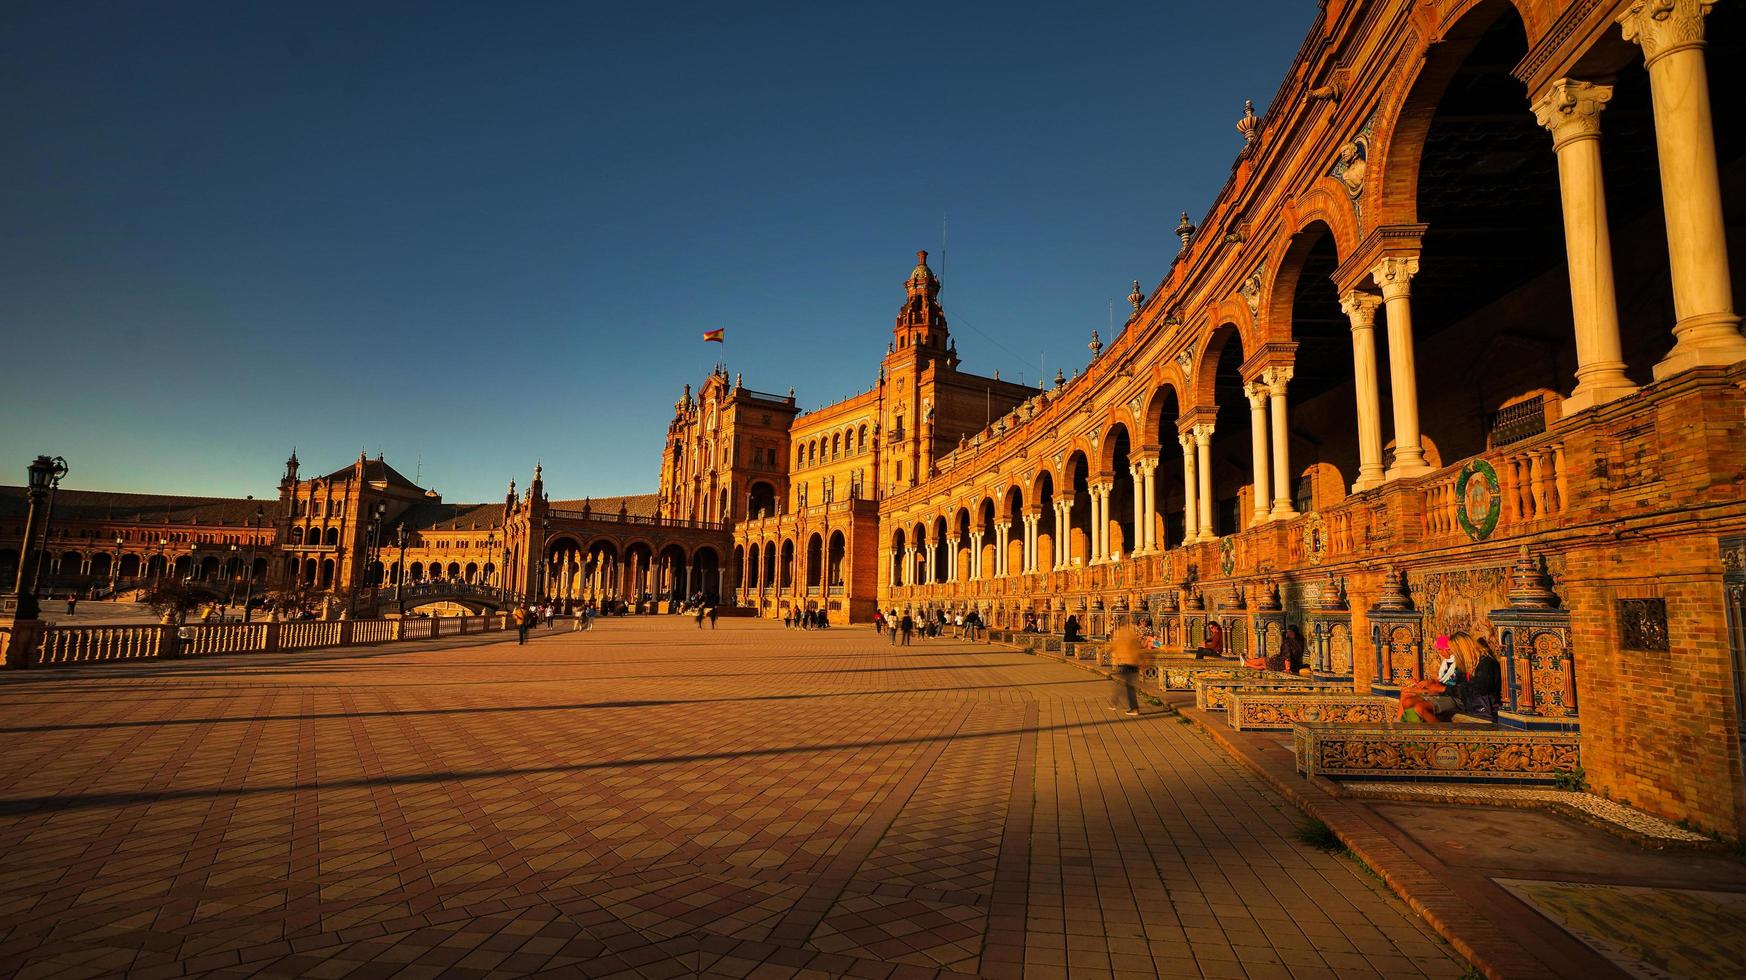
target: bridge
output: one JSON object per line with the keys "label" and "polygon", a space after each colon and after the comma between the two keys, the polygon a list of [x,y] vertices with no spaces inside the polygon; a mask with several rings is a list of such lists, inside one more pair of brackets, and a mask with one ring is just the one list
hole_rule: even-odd
{"label": "bridge", "polygon": [[475,614],[506,609],[510,606],[499,587],[460,580],[435,579],[408,583],[402,586],[384,585],[375,589],[362,589],[350,605],[355,616],[370,616],[397,609],[402,601],[407,609],[444,602],[456,604]]}

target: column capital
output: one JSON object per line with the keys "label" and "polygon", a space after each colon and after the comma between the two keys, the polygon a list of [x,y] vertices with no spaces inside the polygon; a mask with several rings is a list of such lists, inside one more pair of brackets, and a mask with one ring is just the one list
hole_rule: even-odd
{"label": "column capital", "polygon": [[1010,532],[1012,525],[1010,521],[996,521],[995,526],[997,532]]}
{"label": "column capital", "polygon": [[1352,290],[1340,298],[1340,306],[1351,322],[1351,329],[1355,331],[1374,329],[1376,311],[1383,301],[1379,294],[1361,290]]}
{"label": "column capital", "polygon": [[1192,455],[1195,444],[1195,440],[1192,434],[1187,432],[1179,433],[1178,441],[1185,455]]}
{"label": "column capital", "polygon": [[1242,390],[1250,404],[1252,411],[1262,411],[1266,406],[1268,396],[1267,385],[1258,378],[1245,383]]}
{"label": "column capital", "polygon": [[1533,104],[1532,109],[1539,124],[1552,134],[1555,152],[1571,141],[1582,139],[1598,139],[1600,132],[1600,115],[1613,93],[1613,87],[1565,77],[1553,81],[1544,95]]}
{"label": "column capital", "polygon": [[1372,276],[1381,289],[1383,298],[1387,300],[1410,295],[1410,282],[1419,270],[1419,259],[1415,256],[1389,256],[1379,260],[1372,270]]}
{"label": "column capital", "polygon": [[1276,365],[1266,369],[1259,378],[1267,388],[1270,395],[1277,397],[1284,397],[1288,382],[1294,377],[1294,368],[1289,365]]}
{"label": "column capital", "polygon": [[1195,423],[1192,428],[1194,443],[1199,447],[1210,445],[1210,440],[1214,432],[1214,423]]}
{"label": "column capital", "polygon": [[1717,0],[1634,0],[1616,19],[1625,40],[1636,43],[1643,48],[1646,65],[1681,49],[1704,46],[1704,20]]}

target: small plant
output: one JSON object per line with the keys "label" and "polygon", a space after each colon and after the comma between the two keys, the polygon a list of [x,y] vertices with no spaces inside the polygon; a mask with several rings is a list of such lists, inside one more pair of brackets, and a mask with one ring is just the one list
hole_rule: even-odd
{"label": "small plant", "polygon": [[1581,792],[1586,790],[1586,777],[1583,769],[1579,767],[1567,770],[1561,770],[1554,773],[1553,783],[1554,789],[1573,792]]}
{"label": "small plant", "polygon": [[1193,724],[1192,719],[1186,716],[1178,715],[1178,719],[1179,723],[1187,725],[1189,724]]}
{"label": "small plant", "polygon": [[1299,842],[1327,853],[1338,853],[1346,850],[1346,846],[1326,823],[1316,818],[1305,818],[1293,835]]}
{"label": "small plant", "polygon": [[1162,706],[1163,704],[1162,700],[1156,697],[1146,696],[1146,702],[1152,706]]}
{"label": "small plant", "polygon": [[1484,974],[1478,968],[1470,966],[1468,970],[1458,979],[1460,980],[1485,980]]}

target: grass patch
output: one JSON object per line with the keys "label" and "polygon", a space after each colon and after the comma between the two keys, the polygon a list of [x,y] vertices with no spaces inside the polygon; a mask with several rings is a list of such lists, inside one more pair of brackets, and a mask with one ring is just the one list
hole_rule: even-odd
{"label": "grass patch", "polygon": [[1346,850],[1346,846],[1327,824],[1315,818],[1305,818],[1295,832],[1294,837],[1299,842],[1328,853],[1338,853]]}

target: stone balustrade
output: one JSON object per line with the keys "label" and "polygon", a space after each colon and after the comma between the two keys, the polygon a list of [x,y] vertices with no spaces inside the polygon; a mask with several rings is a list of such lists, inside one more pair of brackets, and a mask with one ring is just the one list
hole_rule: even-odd
{"label": "stone balustrade", "polygon": [[270,622],[185,625],[89,626],[62,626],[33,621],[11,622],[0,620],[0,645],[4,666],[11,668],[256,653],[368,645],[504,630],[509,627],[506,614],[439,618]]}

